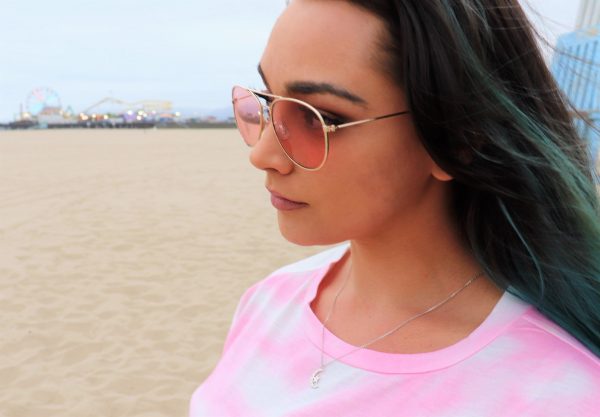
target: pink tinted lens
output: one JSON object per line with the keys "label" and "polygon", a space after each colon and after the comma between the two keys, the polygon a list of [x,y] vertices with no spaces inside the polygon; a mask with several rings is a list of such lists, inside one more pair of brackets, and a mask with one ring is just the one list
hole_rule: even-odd
{"label": "pink tinted lens", "polygon": [[300,165],[307,168],[318,168],[322,163],[326,154],[326,145],[325,136],[322,123],[316,112],[307,106],[290,100],[280,100],[275,102],[272,109],[272,116],[274,128],[278,139],[287,155],[293,160]]}
{"label": "pink tinted lens", "polygon": [[256,144],[261,134],[261,114],[262,110],[259,100],[251,92],[241,87],[235,86],[232,91],[232,98],[235,120],[241,135],[247,145],[252,146]]}

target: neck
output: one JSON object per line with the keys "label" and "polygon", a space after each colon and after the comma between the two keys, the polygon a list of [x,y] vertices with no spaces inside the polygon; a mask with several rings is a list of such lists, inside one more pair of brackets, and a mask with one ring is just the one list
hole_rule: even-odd
{"label": "neck", "polygon": [[[420,310],[424,307],[434,304],[465,284],[470,279],[482,270],[466,246],[460,239],[459,234],[449,216],[442,216],[438,213],[429,216],[425,214],[412,217],[410,226],[405,224],[389,227],[377,236],[351,240],[350,259],[342,265],[341,276],[349,278],[344,290],[345,296],[355,310],[376,314],[412,310]],[[489,281],[488,286],[494,287]]]}

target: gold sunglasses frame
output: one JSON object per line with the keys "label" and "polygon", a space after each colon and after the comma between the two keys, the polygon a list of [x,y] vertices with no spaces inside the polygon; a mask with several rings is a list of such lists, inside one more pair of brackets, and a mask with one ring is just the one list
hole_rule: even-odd
{"label": "gold sunglasses frame", "polygon": [[[316,171],[322,168],[327,160],[329,151],[329,133],[333,133],[340,129],[354,126],[374,121],[406,114],[411,113],[408,110],[360,120],[345,123],[337,125],[333,124],[329,125],[326,124],[322,115],[315,107],[301,100],[289,97],[284,97],[237,85],[232,87],[232,104],[234,108],[234,116],[235,116],[235,103],[236,99],[233,97],[233,93],[237,87],[247,91],[256,99],[260,106],[260,128],[257,140],[259,140],[267,124],[271,124],[273,128],[278,143],[288,159],[297,166],[305,170],[312,171]],[[311,110],[318,118],[322,124],[325,143],[325,151],[322,162],[318,167],[314,168],[307,167],[294,160],[287,152],[283,146],[275,128],[272,113],[273,106],[280,101],[290,101],[304,106]],[[274,99],[266,104],[269,104],[264,107],[260,99],[266,97]],[[266,107],[269,117],[269,122],[265,124],[264,110]],[[237,116],[235,119],[237,125]]]}

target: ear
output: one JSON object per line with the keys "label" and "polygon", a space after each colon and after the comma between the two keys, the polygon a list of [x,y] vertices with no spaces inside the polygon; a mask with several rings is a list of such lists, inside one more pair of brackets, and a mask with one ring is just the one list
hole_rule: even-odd
{"label": "ear", "polygon": [[440,168],[437,164],[434,163],[432,168],[431,175],[438,180],[441,181],[445,182],[453,180],[453,177]]}

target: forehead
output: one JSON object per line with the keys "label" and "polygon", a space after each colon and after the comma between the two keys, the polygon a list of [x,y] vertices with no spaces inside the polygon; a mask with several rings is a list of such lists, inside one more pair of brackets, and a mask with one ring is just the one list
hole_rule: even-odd
{"label": "forehead", "polygon": [[379,46],[378,42],[384,29],[382,22],[372,14],[356,6],[342,0],[294,0],[276,22],[261,60],[261,66],[272,89],[281,88],[285,82],[291,79],[302,79],[335,82],[339,84],[354,85],[365,82],[365,77],[372,77],[376,69],[376,58]]}

